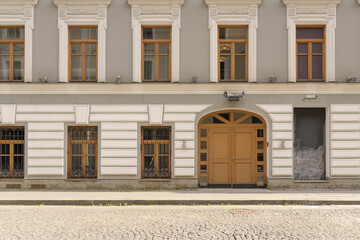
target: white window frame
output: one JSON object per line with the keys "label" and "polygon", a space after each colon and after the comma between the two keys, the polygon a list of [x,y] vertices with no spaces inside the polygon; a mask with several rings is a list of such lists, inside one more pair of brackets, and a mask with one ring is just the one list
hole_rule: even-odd
{"label": "white window frame", "polygon": [[38,1],[39,0],[22,0],[20,1],[12,0],[10,1],[0,1],[0,26],[14,26],[19,25],[24,26],[25,33],[25,37],[24,68],[24,82],[32,82],[32,58],[33,46],[32,42],[33,40],[34,18],[34,8]]}
{"label": "white window frame", "polygon": [[107,19],[107,8],[111,1],[112,0],[54,0],[54,4],[58,6],[58,18],[59,40],[59,82],[69,82],[68,69],[69,65],[68,62],[69,52],[68,47],[69,41],[68,36],[69,26],[94,25],[98,26],[98,49],[97,56],[98,58],[97,75],[98,82],[105,82],[106,78],[106,41]]}
{"label": "white window frame", "polygon": [[204,0],[208,6],[209,10],[210,47],[210,82],[219,82],[218,75],[218,39],[218,25],[248,25],[248,82],[256,82],[257,74],[257,40],[258,18],[258,6],[261,4],[262,0],[226,0],[228,1],[220,0]]}
{"label": "white window frame", "polygon": [[157,26],[155,25],[163,26],[170,25],[172,29],[171,34],[171,82],[180,82],[180,40],[181,18],[181,7],[185,0],[134,0],[127,0],[132,9],[132,19],[133,41],[133,82],[142,82],[142,72],[141,68],[142,64],[142,46],[141,38],[142,30],[142,26]]}
{"label": "white window frame", "polygon": [[297,78],[296,53],[296,29],[298,25],[325,25],[325,78],[325,82],[335,82],[336,78],[335,73],[335,41],[336,19],[336,7],[342,0],[282,0],[287,7],[287,18],[288,40],[288,82],[296,82]]}

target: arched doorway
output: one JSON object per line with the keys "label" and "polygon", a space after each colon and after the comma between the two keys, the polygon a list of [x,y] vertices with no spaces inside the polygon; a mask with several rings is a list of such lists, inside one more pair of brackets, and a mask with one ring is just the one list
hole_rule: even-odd
{"label": "arched doorway", "polygon": [[198,129],[198,180],[199,186],[218,187],[253,187],[266,185],[266,149],[267,145],[266,138],[266,124],[263,118],[256,114],[244,111],[236,110],[223,110],[206,115],[200,119]]}

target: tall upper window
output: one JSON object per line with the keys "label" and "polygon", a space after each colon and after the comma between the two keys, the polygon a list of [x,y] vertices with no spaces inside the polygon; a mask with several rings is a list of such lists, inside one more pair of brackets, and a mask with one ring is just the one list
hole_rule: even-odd
{"label": "tall upper window", "polygon": [[171,144],[170,139],[170,127],[143,127],[142,130],[142,178],[170,178],[170,148]]}
{"label": "tall upper window", "polygon": [[69,127],[68,134],[68,139],[69,143],[68,148],[68,178],[96,178],[97,174],[97,157],[98,135],[97,126],[88,126],[86,127]]}
{"label": "tall upper window", "polygon": [[219,29],[219,81],[247,81],[247,67],[248,57],[247,50],[248,46],[247,33],[248,32],[247,27],[241,27],[237,26],[225,27],[220,26]]}
{"label": "tall upper window", "polygon": [[0,178],[23,178],[24,176],[24,127],[1,127],[0,130]]}
{"label": "tall upper window", "polygon": [[143,27],[142,32],[143,32],[142,37],[143,63],[142,69],[143,75],[143,81],[171,81],[171,50],[171,27]]}
{"label": "tall upper window", "polygon": [[323,26],[317,27],[298,26],[296,30],[297,54],[297,80],[321,81],[325,79],[325,39],[324,28]]}
{"label": "tall upper window", "polygon": [[86,26],[88,27],[80,26],[70,26],[69,29],[69,78],[71,82],[77,82],[81,81],[96,82],[97,80],[97,52],[98,35],[96,26]]}
{"label": "tall upper window", "polygon": [[0,27],[0,81],[24,81],[24,54],[25,34],[24,27],[15,26],[13,27]]}

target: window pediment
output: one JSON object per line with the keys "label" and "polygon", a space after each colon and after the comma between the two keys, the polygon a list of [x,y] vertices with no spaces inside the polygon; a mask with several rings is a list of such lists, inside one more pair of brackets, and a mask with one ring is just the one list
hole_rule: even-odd
{"label": "window pediment", "polygon": [[167,5],[177,4],[181,4],[181,5],[186,1],[184,0],[127,0],[128,2],[128,4],[132,5],[136,4],[140,5],[144,4],[153,5],[159,5],[163,4],[164,5],[169,4]]}
{"label": "window pediment", "polygon": [[336,18],[336,7],[342,0],[282,0],[287,7],[287,27],[289,32],[288,37],[288,82],[295,82],[297,78],[296,73],[297,69],[296,54],[296,27],[299,25],[321,25],[326,26],[326,33],[325,44],[326,48],[325,67],[325,74],[326,78],[325,81],[330,82],[335,81],[335,40]]}
{"label": "window pediment", "polygon": [[338,4],[342,1],[340,0],[283,0],[284,4],[288,5],[289,4],[297,4],[302,5],[300,4],[306,5],[310,5],[327,4]]}
{"label": "window pediment", "polygon": [[107,18],[107,8],[111,1],[112,0],[54,0],[54,4],[58,6],[58,17],[59,39],[59,44],[60,48],[59,53],[59,82],[69,82],[68,71],[69,66],[68,45],[68,27],[73,26],[90,25],[97,26],[98,30],[98,48],[97,55],[98,59],[97,64],[97,76],[98,82],[105,82],[106,74],[105,72],[106,68],[105,61],[106,63],[106,40]]}
{"label": "window pediment", "polygon": [[0,25],[7,26],[20,25],[24,26],[25,34],[25,42],[24,65],[25,63],[24,72],[24,82],[32,82],[32,37],[34,26],[34,8],[38,1],[39,0],[0,0]]}
{"label": "window pediment", "polygon": [[181,7],[185,0],[126,0],[131,7],[132,11],[133,48],[133,82],[141,82],[142,76],[142,72],[141,68],[142,60],[141,46],[142,26],[171,26],[171,79],[172,82],[179,82],[180,78],[180,40],[181,18]]}
{"label": "window pediment", "polygon": [[258,7],[262,0],[204,0],[209,9],[209,19],[210,41],[210,82],[219,82],[218,57],[218,26],[225,25],[244,25],[248,26],[248,64],[247,71],[248,73],[247,82],[256,82],[256,63],[256,46],[258,22]]}
{"label": "window pediment", "polygon": [[112,0],[54,0],[54,4],[56,5],[63,4],[83,5],[93,5],[104,4],[109,5],[111,1]]}

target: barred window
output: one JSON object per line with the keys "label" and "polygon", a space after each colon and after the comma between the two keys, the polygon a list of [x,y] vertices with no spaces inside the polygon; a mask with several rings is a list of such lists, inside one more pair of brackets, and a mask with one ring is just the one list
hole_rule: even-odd
{"label": "barred window", "polygon": [[68,146],[68,178],[97,178],[97,157],[98,135],[98,130],[96,126],[88,126],[86,127],[69,127],[68,132],[69,143]]}
{"label": "barred window", "polygon": [[171,140],[171,131],[170,127],[143,127],[142,130],[142,178],[170,178],[170,166]]}
{"label": "barred window", "polygon": [[23,178],[24,176],[24,127],[1,127],[0,130],[0,178]]}

